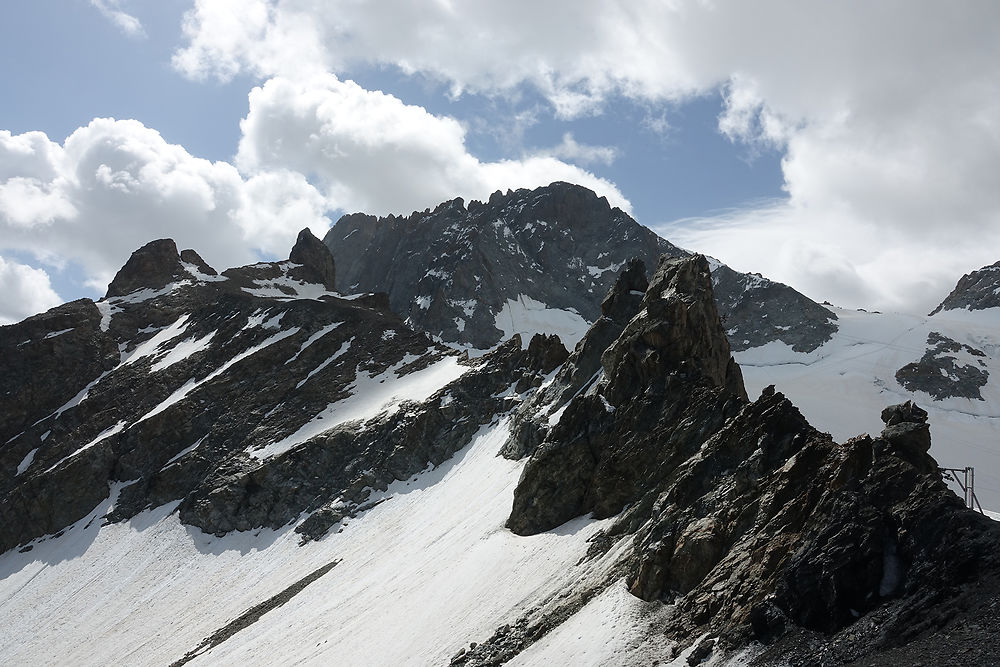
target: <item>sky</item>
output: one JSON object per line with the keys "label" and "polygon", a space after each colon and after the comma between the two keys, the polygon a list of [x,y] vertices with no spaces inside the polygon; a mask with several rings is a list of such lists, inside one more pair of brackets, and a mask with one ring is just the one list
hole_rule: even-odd
{"label": "sky", "polygon": [[848,307],[927,313],[964,273],[1000,260],[1000,4],[990,0],[943,3],[917,0],[819,2],[810,0],[552,0],[547,2],[459,0],[42,0],[5,6],[0,39],[0,321],[13,322],[67,300],[98,296],[132,251],[152,239],[170,237],[220,268],[286,256],[298,231],[307,226],[320,236],[345,212],[406,214],[457,197],[484,200],[494,191],[569,180],[593,189],[674,243],[789,284],[812,298]]}

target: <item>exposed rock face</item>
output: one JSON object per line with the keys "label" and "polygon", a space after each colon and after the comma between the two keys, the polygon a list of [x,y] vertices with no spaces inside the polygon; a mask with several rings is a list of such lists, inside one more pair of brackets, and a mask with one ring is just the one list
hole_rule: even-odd
{"label": "exposed rock face", "polygon": [[830,339],[837,330],[835,313],[785,285],[770,280],[758,274],[736,272],[723,264],[713,263],[712,272],[716,300],[733,350],[739,351],[762,345],[772,341],[782,341],[798,352],[811,352]]}
{"label": "exposed rock face", "polygon": [[965,275],[961,278],[952,292],[929,314],[933,315],[939,312],[956,309],[981,310],[989,308],[1000,307],[1000,261]]}
{"label": "exposed rock face", "polygon": [[[968,345],[962,344],[937,332],[931,332],[927,338],[927,348],[920,360],[906,365],[898,370],[895,375],[897,381],[909,391],[923,391],[936,400],[956,397],[983,400],[981,389],[987,384],[989,377],[986,360],[987,356],[983,351]],[[959,358],[963,358],[968,363],[963,363]]]}
{"label": "exposed rock face", "polygon": [[[969,511],[945,486],[930,455],[926,412],[911,403],[890,407],[882,414],[887,425],[880,437],[861,436],[841,445],[813,429],[784,396],[768,387],[755,402],[747,402],[737,375],[731,371],[720,325],[712,326],[711,289],[703,259],[663,260],[632,319],[603,356],[603,379],[567,402],[561,418],[548,430],[523,469],[507,526],[525,536],[552,529],[574,516],[618,517],[604,539],[606,546],[632,533],[633,549],[624,562],[630,592],[648,601],[667,600],[662,629],[670,636],[690,641],[706,632],[718,638],[717,649],[744,645],[752,639],[768,644],[766,665],[789,660],[813,664],[828,651],[853,659],[890,650],[929,629],[924,620],[961,593],[960,585],[1000,567],[1000,531],[992,521]],[[509,649],[501,637],[476,648],[460,664],[486,664]]]}
{"label": "exposed rock face", "polygon": [[171,239],[159,239],[149,243],[134,252],[109,285],[106,297],[122,296],[142,288],[159,289],[174,281],[181,280],[188,275],[183,266],[175,242]]}
{"label": "exposed rock face", "polygon": [[[416,327],[448,341],[485,349],[501,341],[504,329],[536,326],[520,310],[548,308],[532,315],[536,320],[567,321],[578,317],[590,324],[601,316],[601,303],[622,267],[635,257],[654,267],[661,255],[682,256],[689,254],[667,242],[588,189],[562,182],[536,189],[494,193],[486,203],[457,200],[405,217],[354,214],[342,217],[324,238],[336,258],[339,284],[349,290],[382,291],[389,293],[391,307]],[[784,285],[722,267],[716,270],[716,295],[735,350],[743,349],[780,339],[800,350],[811,351],[827,340],[836,329],[835,315]]]}
{"label": "exposed rock face", "polygon": [[291,271],[290,275],[305,282],[322,284],[330,291],[336,290],[336,275],[334,259],[330,251],[320,240],[315,237],[309,229],[305,228],[299,233],[295,244],[290,252],[289,261],[302,266]]}
{"label": "exposed rock face", "polygon": [[[118,364],[119,354],[114,338],[101,330],[101,313],[90,299],[81,299],[57,307],[15,325],[0,326],[0,357],[3,361],[3,371],[0,375],[0,398],[4,406],[0,413],[0,442],[6,442],[72,399],[89,381]],[[21,448],[16,450],[22,458],[31,450]]]}
{"label": "exposed rock face", "polygon": [[[524,351],[518,339],[474,363],[458,360],[457,355],[405,326],[387,307],[385,295],[355,295],[347,300],[330,291],[333,261],[326,247],[305,231],[292,251],[292,260],[231,269],[219,277],[192,251],[182,260],[172,241],[154,242],[133,255],[112,286],[113,296],[98,303],[80,300],[0,330],[6,372],[0,383],[0,552],[61,529],[87,515],[115,487],[119,494],[111,520],[126,520],[144,509],[180,499],[181,520],[211,533],[279,526],[312,514],[299,528],[306,539],[318,538],[341,519],[363,508],[371,492],[447,459],[498,412],[511,409],[502,391],[516,378],[529,378],[535,387],[567,354],[558,341],[540,340]],[[420,395],[403,411],[390,391],[384,414],[330,422],[330,408],[357,391],[374,392],[416,372],[442,378],[434,396]]]}

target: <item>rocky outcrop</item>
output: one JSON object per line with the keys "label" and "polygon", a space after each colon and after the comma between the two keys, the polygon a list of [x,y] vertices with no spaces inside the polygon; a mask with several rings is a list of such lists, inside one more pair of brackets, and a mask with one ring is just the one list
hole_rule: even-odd
{"label": "rocky outcrop", "polygon": [[321,284],[332,292],[336,289],[336,274],[334,258],[327,246],[314,236],[309,228],[304,228],[298,235],[296,242],[291,251],[289,257],[290,262],[301,265],[289,272],[291,276],[304,282]]}
{"label": "rocky outcrop", "polygon": [[[981,389],[986,386],[989,378],[986,361],[987,356],[982,350],[958,342],[937,332],[931,332],[926,339],[927,348],[920,360],[903,366],[895,373],[895,377],[901,386],[912,392],[919,391],[927,393],[936,400],[951,398],[962,398],[983,400]],[[966,363],[959,360],[962,357]]]}
{"label": "rocky outcrop", "polygon": [[[615,517],[613,524],[593,545],[592,559],[626,538],[633,546],[621,563],[630,592],[644,600],[666,602],[658,628],[685,646],[707,633],[712,639],[695,652],[705,657],[756,641],[764,644],[762,663],[820,664],[888,654],[947,623],[950,608],[971,604],[969,582],[1000,569],[1000,530],[987,518],[970,511],[944,484],[928,451],[930,440],[926,412],[910,402],[883,411],[886,427],[878,437],[860,436],[840,445],[814,429],[782,394],[770,387],[751,403],[730,364],[725,339],[714,313],[704,259],[663,260],[629,322],[602,358],[603,378],[572,399],[528,459],[516,489],[508,527],[522,536],[549,530],[576,516]],[[461,658],[459,664],[483,664],[512,650],[500,633]],[[546,629],[559,621],[559,606],[530,619],[530,627]]]}
{"label": "rocky outcrop", "polygon": [[143,288],[160,289],[173,282],[188,276],[182,264],[175,242],[171,239],[159,239],[145,245],[134,252],[109,285],[106,297],[122,296]]}
{"label": "rocky outcrop", "polygon": [[983,310],[989,308],[1000,307],[1000,261],[992,265],[986,266],[963,276],[958,282],[954,289],[929,315],[934,315],[940,312],[954,309]]}
{"label": "rocky outcrop", "polygon": [[102,314],[91,300],[82,299],[62,305],[13,325],[0,326],[0,356],[3,360],[3,371],[0,375],[0,395],[3,405],[0,415],[0,443],[7,443],[14,458],[26,456],[30,450],[11,442],[17,435],[69,402],[94,378],[116,366],[120,358],[114,338],[101,329]]}
{"label": "rocky outcrop", "polygon": [[[651,440],[639,447],[637,439],[616,431],[622,411],[633,414],[641,413],[654,422],[701,406],[692,400],[707,398],[706,411],[687,421],[694,427],[694,438],[714,423],[718,427],[746,395],[739,369],[732,359],[715,306],[707,261],[701,255],[682,259],[663,258],[632,317],[601,357],[604,378],[595,390],[573,398],[526,465],[515,495],[513,509],[506,525],[515,533],[529,535],[556,527],[571,518],[590,512],[596,517],[613,516],[655,482],[661,471],[651,464],[665,445]],[[636,275],[641,265],[633,264],[612,293],[624,296],[624,288],[641,284]],[[585,348],[591,335],[604,337],[604,327],[597,323],[581,344]],[[613,314],[620,298],[608,298],[608,312]]]}
{"label": "rocky outcrop", "polygon": [[[662,254],[678,257],[690,254],[658,236],[588,189],[559,182],[533,190],[495,192],[487,202],[453,200],[406,217],[353,214],[342,217],[323,239],[336,257],[339,284],[349,290],[382,291],[389,293],[391,307],[418,328],[449,342],[485,349],[502,340],[501,322],[512,317],[510,304],[528,303],[562,312],[555,319],[580,317],[592,323],[602,316],[601,304],[623,266],[635,257],[654,267]],[[836,327],[834,314],[786,286],[749,274],[740,274],[720,265],[714,268],[716,297],[734,348],[740,350],[781,339],[801,351],[811,351],[829,339]],[[526,321],[523,326],[543,328],[537,321]]]}
{"label": "rocky outcrop", "polygon": [[[385,295],[354,295],[347,300],[332,292],[333,264],[328,248],[305,230],[287,260],[231,269],[218,276],[192,251],[177,255],[173,241],[154,242],[136,252],[115,279],[109,299],[73,302],[0,331],[6,373],[0,380],[0,429],[0,552],[61,530],[90,513],[114,488],[117,498],[109,520],[126,520],[144,509],[179,500],[182,521],[216,534],[305,520],[301,533],[310,540],[321,536],[341,518],[363,509],[371,492],[448,459],[484,423],[511,406],[503,391],[520,377],[531,389],[567,355],[557,340],[540,339],[523,351],[518,339],[477,362],[469,362],[408,327],[389,310]],[[398,410],[393,402],[366,424],[353,420],[306,432],[301,431],[371,379],[372,390],[438,364],[450,365],[439,391]]]}
{"label": "rocky outcrop", "polygon": [[793,289],[754,273],[739,273],[723,264],[713,262],[712,269],[715,296],[732,349],[740,351],[767,344],[772,341],[781,341],[797,352],[811,352],[830,339],[837,330],[837,315],[831,310],[812,301]]}

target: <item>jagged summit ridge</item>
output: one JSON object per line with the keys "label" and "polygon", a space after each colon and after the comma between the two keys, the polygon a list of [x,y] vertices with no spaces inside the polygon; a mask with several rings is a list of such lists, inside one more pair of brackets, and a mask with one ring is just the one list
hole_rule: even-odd
{"label": "jagged summit ridge", "polygon": [[[336,256],[339,283],[353,288],[389,292],[392,307],[415,326],[449,342],[484,349],[518,331],[526,342],[532,332],[557,333],[570,349],[601,314],[600,305],[622,267],[635,257],[654,267],[661,255],[684,256],[691,254],[664,240],[585,187],[559,182],[532,190],[496,192],[485,202],[456,200],[405,217],[353,214],[342,217],[323,239]],[[836,330],[834,314],[786,286],[717,265],[712,267],[719,307],[736,350],[781,340],[798,350],[814,350]]]}
{"label": "jagged summit ridge", "polygon": [[[698,256],[663,258],[649,278],[643,260],[624,262],[587,333],[570,353],[554,335],[511,339],[477,360],[436,343],[389,311],[387,296],[340,294],[295,272],[318,264],[295,253],[292,259],[227,270],[221,277],[187,269],[190,278],[101,300],[71,304],[0,331],[0,349],[28,371],[4,387],[0,455],[0,560],[3,612],[27,620],[0,649],[3,661],[20,664],[129,654],[137,661],[241,662],[272,648],[290,660],[313,660],[496,664],[518,657],[553,662],[584,632],[624,640],[625,652],[597,652],[615,665],[721,658],[756,642],[761,664],[878,658],[895,643],[925,640],[955,646],[935,631],[957,610],[994,603],[1000,544],[994,524],[970,512],[943,486],[930,455],[927,414],[912,404],[887,409],[883,433],[839,444],[810,426],[791,402],[771,387],[749,402],[718,314],[709,262]],[[406,643],[384,640],[386,623],[410,624]],[[73,351],[86,362],[69,378],[55,366]],[[20,399],[50,391],[68,393],[51,406]],[[979,641],[970,655],[989,665],[997,650]],[[95,587],[94,572],[112,572],[107,590]],[[80,597],[93,594],[104,614],[93,614]],[[73,597],[63,592],[80,581],[92,582]],[[150,624],[173,632],[145,633]]]}

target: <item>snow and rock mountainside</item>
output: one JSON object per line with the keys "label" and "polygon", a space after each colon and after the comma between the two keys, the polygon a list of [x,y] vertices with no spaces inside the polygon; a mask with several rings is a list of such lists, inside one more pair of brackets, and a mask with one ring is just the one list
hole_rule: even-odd
{"label": "snow and rock mountainside", "polygon": [[[414,326],[447,342],[484,350],[518,332],[526,343],[535,332],[556,334],[571,349],[600,314],[600,304],[625,262],[637,257],[653,267],[661,255],[683,256],[688,254],[650,231],[591,191],[580,186],[558,182],[538,189],[496,192],[486,202],[454,200],[406,217],[353,214],[342,217],[323,239],[336,257],[338,281],[352,290],[388,292],[392,308]],[[743,349],[780,339],[798,350],[810,351],[828,339],[836,329],[835,315],[789,287],[754,274],[741,274],[719,264],[714,272],[716,295],[734,349]]]}
{"label": "snow and rock mountainside", "polygon": [[934,445],[931,452],[945,468],[974,467],[976,496],[986,509],[1000,510],[1000,305],[994,293],[1000,288],[1000,271],[995,264],[963,277],[955,289],[929,317],[837,309],[839,329],[830,340],[811,352],[801,352],[777,341],[736,353],[751,394],[772,383],[794,401],[813,425],[841,440],[859,432],[876,430],[880,425],[870,406],[912,400],[929,412]]}
{"label": "snow and rock mountainside", "polygon": [[1000,260],[998,262],[967,274],[961,278],[956,287],[931,314],[936,314],[942,311],[964,309],[973,311],[1000,308]]}
{"label": "snow and rock mountainside", "polygon": [[999,648],[968,630],[970,616],[984,632],[996,631],[998,525],[968,510],[938,477],[924,412],[909,403],[884,410],[882,435],[838,443],[812,428],[784,395],[769,389],[751,403],[717,313],[708,262],[702,257],[664,259],[650,279],[639,259],[624,266],[572,354],[553,336],[534,336],[524,349],[518,336],[472,361],[412,330],[387,309],[387,296],[337,294],[329,253],[305,231],[288,260],[215,273],[194,254],[161,240],[137,251],[99,303],[76,302],[0,330],[5,375],[0,476],[0,660],[4,664],[500,664],[696,664],[699,660],[813,664],[857,659],[876,664],[934,663],[959,649],[969,665],[997,662]]}

